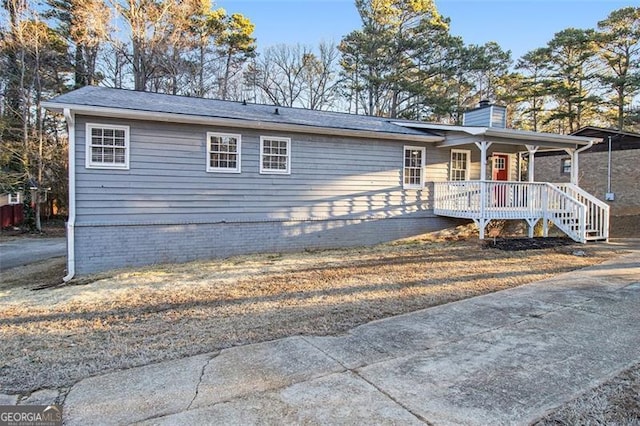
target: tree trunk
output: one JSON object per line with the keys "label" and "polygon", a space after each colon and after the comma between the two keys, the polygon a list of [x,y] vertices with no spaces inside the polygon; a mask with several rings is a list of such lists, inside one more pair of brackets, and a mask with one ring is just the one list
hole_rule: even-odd
{"label": "tree trunk", "polygon": [[224,77],[221,89],[221,96],[223,100],[227,100],[228,88],[229,79],[230,73],[230,65],[231,63],[232,53],[230,49],[227,53]]}
{"label": "tree trunk", "polygon": [[198,88],[198,96],[203,98],[205,94],[204,81],[205,55],[204,39],[202,40],[199,50],[199,72],[198,79],[199,77]]}
{"label": "tree trunk", "polygon": [[619,132],[624,130],[624,89],[619,87],[618,92],[618,122],[617,124]]}
{"label": "tree trunk", "polygon": [[133,64],[134,82],[134,89],[138,91],[142,91],[145,89],[144,72],[141,54],[140,50],[139,41],[133,39],[132,43],[133,57],[132,66]]}
{"label": "tree trunk", "polygon": [[79,88],[87,85],[86,70],[84,61],[83,48],[81,44],[77,44],[75,51],[75,62],[74,66],[75,74],[75,87]]}

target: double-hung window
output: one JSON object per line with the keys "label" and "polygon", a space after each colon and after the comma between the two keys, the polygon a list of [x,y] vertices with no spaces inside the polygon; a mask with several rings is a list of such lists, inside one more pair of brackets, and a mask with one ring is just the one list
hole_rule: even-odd
{"label": "double-hung window", "polygon": [[291,139],[289,138],[261,136],[260,141],[260,173],[267,174],[290,174],[291,154]]}
{"label": "double-hung window", "polygon": [[206,172],[216,172],[241,173],[241,135],[237,134],[229,134],[208,132],[207,135],[207,159]]}
{"label": "double-hung window", "polygon": [[470,158],[470,151],[466,150],[461,150],[451,149],[450,174],[450,181],[462,181],[469,180]]}
{"label": "double-hung window", "polygon": [[561,159],[561,174],[571,174],[571,166],[572,166],[570,158],[563,158],[565,159]]}
{"label": "double-hung window", "polygon": [[404,146],[404,156],[403,179],[403,189],[420,189],[424,187],[425,154],[427,150],[423,147]]}
{"label": "double-hung window", "polygon": [[129,169],[129,126],[124,126],[88,123],[86,126],[86,168]]}

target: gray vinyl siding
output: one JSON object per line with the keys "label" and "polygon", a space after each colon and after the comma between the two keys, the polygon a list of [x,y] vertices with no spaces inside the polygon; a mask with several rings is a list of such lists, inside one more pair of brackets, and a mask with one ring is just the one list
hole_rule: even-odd
{"label": "gray vinyl siding", "polygon": [[491,114],[491,127],[506,128],[506,108],[502,107],[492,107]]}
{"label": "gray vinyl siding", "polygon": [[[448,180],[450,151],[412,142],[360,139],[244,130],[154,122],[114,120],[91,117],[76,117],[76,216],[75,239],[76,273],[84,274],[124,267],[222,257],[240,254],[368,245],[441,229],[456,223],[452,219],[433,216],[431,197],[434,181]],[[93,169],[85,167],[85,131],[86,123],[130,125],[130,170]],[[206,132],[241,134],[241,173],[206,173]],[[260,135],[291,138],[291,175],[259,174],[259,147]],[[402,188],[404,145],[426,147],[426,184],[423,190],[406,190]]]}
{"label": "gray vinyl siding", "polygon": [[[399,141],[352,139],[324,136],[244,130],[155,122],[114,120],[92,117],[77,117],[76,132],[77,176],[77,225],[122,224],[126,225],[158,223],[165,224],[301,220],[356,219],[399,216],[411,213],[422,213],[431,216],[430,185],[423,190],[402,190],[403,142]],[[130,125],[130,170],[85,169],[85,123]],[[241,173],[206,173],[206,135],[207,131],[235,133],[242,135]],[[261,135],[291,137],[291,175],[259,174],[259,139]],[[446,180],[448,175],[449,150],[428,147],[426,181]],[[405,145],[421,146],[413,141]]]}
{"label": "gray vinyl siding", "polygon": [[489,106],[487,107],[465,112],[464,125],[467,126],[491,127],[500,128],[506,128],[506,108],[498,106]]}

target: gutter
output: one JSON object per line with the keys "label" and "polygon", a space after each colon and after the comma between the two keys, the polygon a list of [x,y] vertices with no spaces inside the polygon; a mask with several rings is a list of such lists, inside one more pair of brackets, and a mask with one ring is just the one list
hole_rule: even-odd
{"label": "gutter", "polygon": [[69,182],[69,215],[67,223],[67,275],[62,279],[65,283],[71,280],[75,274],[75,231],[76,209],[76,204],[75,153],[75,114],[68,108],[64,108],[63,113],[68,126],[68,152]]}
{"label": "gutter", "polygon": [[579,187],[578,183],[579,177],[579,156],[578,154],[584,151],[589,149],[593,146],[594,142],[592,139],[588,144],[580,148],[575,150],[571,156],[572,160],[571,180],[575,185]]}
{"label": "gutter", "polygon": [[594,140],[590,140],[588,144],[576,150],[575,153],[578,154],[586,150],[590,149],[593,145],[594,144]]}

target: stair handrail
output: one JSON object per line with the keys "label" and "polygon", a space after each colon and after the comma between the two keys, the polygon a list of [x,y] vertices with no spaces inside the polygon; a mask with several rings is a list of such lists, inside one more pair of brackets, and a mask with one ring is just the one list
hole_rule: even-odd
{"label": "stair handrail", "polygon": [[582,188],[574,184],[570,183],[553,183],[557,187],[562,187],[564,186],[569,188],[573,191],[588,199],[595,204],[602,208],[609,210],[611,208],[608,204],[596,197],[592,194],[586,191]]}
{"label": "stair handrail", "polygon": [[567,227],[561,220],[553,220],[555,219],[552,215],[548,215],[546,212],[548,209],[549,197],[547,197],[546,205],[544,206],[546,219],[549,219],[564,232],[566,233],[575,240],[582,243],[586,243],[586,228],[587,206],[576,198],[563,191],[557,186],[551,183],[544,183],[547,189],[560,195],[572,204],[577,208],[579,232],[576,232]]}
{"label": "stair handrail", "polygon": [[609,240],[610,210],[610,206],[606,203],[578,186],[570,183],[563,183],[561,184],[555,184],[560,190],[564,190],[561,188],[566,188],[567,192],[571,191],[572,196],[578,195],[592,205],[597,209],[601,209],[601,212],[597,210],[593,213],[587,204],[587,210],[588,216],[595,220],[597,228],[591,230],[598,233],[597,239]]}

